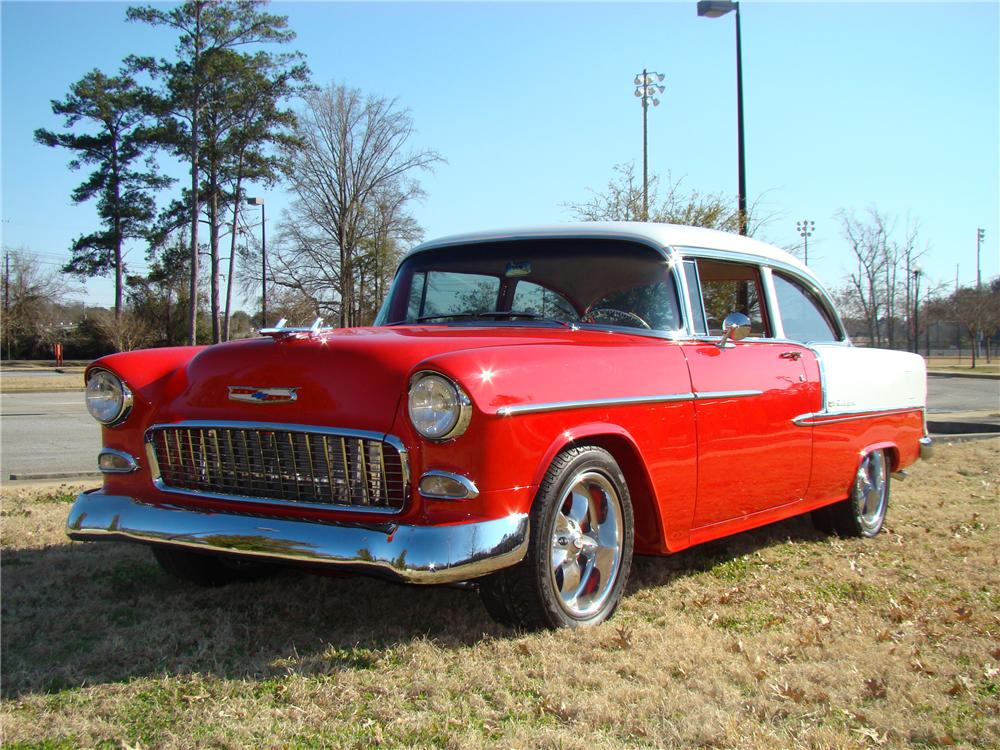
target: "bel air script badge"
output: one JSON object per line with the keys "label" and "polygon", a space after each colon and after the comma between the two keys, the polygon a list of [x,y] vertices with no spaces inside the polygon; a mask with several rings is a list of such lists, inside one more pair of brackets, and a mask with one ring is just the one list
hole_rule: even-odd
{"label": "bel air script badge", "polygon": [[228,386],[228,396],[230,400],[262,404],[283,403],[296,401],[298,387],[266,387],[244,386]]}

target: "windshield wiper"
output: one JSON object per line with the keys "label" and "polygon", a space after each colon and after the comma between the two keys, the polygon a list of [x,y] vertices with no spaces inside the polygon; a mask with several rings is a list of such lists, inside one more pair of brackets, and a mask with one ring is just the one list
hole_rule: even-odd
{"label": "windshield wiper", "polygon": [[467,313],[446,313],[427,315],[416,318],[414,322],[424,322],[439,319],[469,319],[492,318],[527,318],[533,320],[550,321],[568,327],[573,327],[570,323],[534,312],[510,310],[506,311],[495,310],[491,311],[482,311]]}

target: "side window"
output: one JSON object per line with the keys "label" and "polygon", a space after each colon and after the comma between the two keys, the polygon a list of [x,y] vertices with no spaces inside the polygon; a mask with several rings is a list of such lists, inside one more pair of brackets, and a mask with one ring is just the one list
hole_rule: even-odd
{"label": "side window", "polygon": [[803,342],[830,342],[840,340],[835,325],[818,299],[809,291],[796,281],[779,273],[773,273],[773,281],[781,320],[785,336],[790,339]]}
{"label": "side window", "polygon": [[752,265],[698,259],[697,264],[709,335],[721,335],[723,321],[730,312],[739,312],[747,315],[751,323],[751,337],[767,337],[771,335],[763,307],[763,297],[759,269]]}
{"label": "side window", "polygon": [[532,312],[548,318],[563,320],[577,320],[578,316],[572,305],[559,293],[538,284],[532,282],[521,280],[517,284],[511,306],[511,310],[523,312]]}
{"label": "side window", "polygon": [[428,271],[414,274],[411,284],[410,295],[407,306],[406,321],[413,321],[425,316],[456,314],[483,311],[492,311],[496,308],[500,284],[499,278],[485,275],[437,271]]}

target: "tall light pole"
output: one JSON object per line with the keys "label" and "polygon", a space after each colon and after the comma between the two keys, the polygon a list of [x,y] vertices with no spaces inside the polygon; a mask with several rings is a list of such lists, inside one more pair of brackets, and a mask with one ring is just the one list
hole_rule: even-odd
{"label": "tall light pole", "polygon": [[804,245],[804,261],[807,266],[808,264],[808,238],[813,234],[815,227],[815,221],[804,220],[797,222],[796,227],[798,232],[803,239]]}
{"label": "tall light pole", "polygon": [[261,207],[262,263],[262,309],[261,328],[266,326],[266,272],[267,267],[266,260],[266,232],[265,203],[263,198],[259,197],[248,197],[246,201],[248,205],[257,205]]}
{"label": "tall light pole", "polygon": [[640,98],[642,106],[643,120],[643,221],[648,221],[648,152],[647,119],[648,107],[651,102],[654,107],[659,105],[660,101],[656,96],[657,92],[662,94],[666,87],[660,84],[664,79],[664,74],[644,69],[641,74],[636,75],[633,82],[635,86],[634,95]]}
{"label": "tall light pole", "polygon": [[914,323],[914,353],[919,353],[919,286],[922,270],[921,265],[917,264],[912,268],[912,273],[914,277],[915,284],[914,305],[913,315]]}
{"label": "tall light pole", "polygon": [[735,11],[736,43],[737,108],[738,146],[738,204],[740,235],[747,235],[747,205],[745,159],[744,115],[742,75],[741,27],[740,20],[739,3],[731,0],[699,0],[697,7],[698,16],[702,17],[715,18],[722,16],[731,11]]}
{"label": "tall light pole", "polygon": [[985,230],[982,228],[977,228],[977,290],[981,290],[982,285],[980,260],[981,246],[985,237]]}

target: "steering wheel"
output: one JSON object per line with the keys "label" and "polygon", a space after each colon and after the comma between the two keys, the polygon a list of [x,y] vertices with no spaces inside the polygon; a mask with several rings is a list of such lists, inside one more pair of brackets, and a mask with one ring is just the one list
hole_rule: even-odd
{"label": "steering wheel", "polygon": [[596,308],[585,313],[580,319],[584,323],[598,323],[603,322],[597,318],[604,318],[604,321],[612,324],[637,326],[647,329],[651,329],[651,327],[643,318],[636,314],[631,312],[610,308]]}

